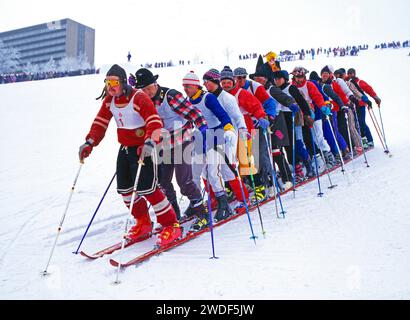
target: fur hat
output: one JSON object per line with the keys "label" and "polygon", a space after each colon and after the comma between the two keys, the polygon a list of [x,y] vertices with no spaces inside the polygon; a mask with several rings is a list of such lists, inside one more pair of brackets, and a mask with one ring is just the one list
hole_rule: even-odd
{"label": "fur hat", "polygon": [[309,71],[307,69],[301,66],[296,66],[291,73],[292,75],[297,76],[307,76],[305,75],[309,73]]}

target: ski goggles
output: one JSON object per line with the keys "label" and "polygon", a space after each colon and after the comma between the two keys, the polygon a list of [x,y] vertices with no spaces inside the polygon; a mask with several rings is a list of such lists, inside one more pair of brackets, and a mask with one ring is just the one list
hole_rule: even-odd
{"label": "ski goggles", "polygon": [[105,79],[104,82],[107,87],[115,87],[120,85],[120,81],[118,80],[111,80]]}

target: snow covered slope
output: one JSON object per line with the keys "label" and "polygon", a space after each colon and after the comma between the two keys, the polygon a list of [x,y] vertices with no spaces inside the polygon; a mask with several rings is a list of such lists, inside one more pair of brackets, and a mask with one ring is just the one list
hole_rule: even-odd
{"label": "snow covered slope", "polygon": [[[206,234],[187,244],[154,258],[137,268],[130,268],[120,274],[121,286],[112,286],[116,270],[108,264],[108,256],[94,262],[73,254],[98,203],[114,172],[117,152],[115,125],[111,124],[105,139],[83,166],[49,271],[51,275],[45,278],[39,275],[45,267],[79,162],[77,152],[100,106],[94,99],[101,93],[104,75],[97,75],[5,85],[0,85],[0,143],[2,151],[0,164],[0,299],[337,299],[410,299],[410,196],[410,177],[408,166],[410,157],[408,120],[410,116],[409,59],[405,50],[363,51],[359,57],[319,58],[313,61],[283,63],[282,67],[290,71],[296,64],[303,64],[307,69],[319,71],[328,62],[335,67],[356,68],[359,76],[370,83],[382,99],[382,108],[389,147],[395,156],[385,157],[369,117],[368,122],[375,137],[376,148],[367,155],[371,168],[366,168],[361,158],[348,165],[348,174],[344,176],[339,171],[331,175],[334,183],[338,184],[337,188],[328,191],[326,178],[321,179],[325,196],[318,199],[316,182],[300,188],[294,200],[291,194],[283,198],[287,219],[276,219],[274,203],[262,207],[266,238],[262,237],[257,213],[253,213],[252,218],[258,238],[256,246],[249,238],[249,228],[246,215],[214,231],[218,260],[210,260],[211,252],[210,236]],[[83,245],[83,249],[92,252],[121,239],[127,212],[120,197],[115,193],[115,183],[109,192]],[[192,69],[200,75],[212,66],[222,70],[224,63],[220,64],[156,69],[161,84],[182,90],[181,78]],[[231,62],[231,67],[245,66],[250,74],[254,71],[256,60]],[[135,72],[136,68],[127,65],[127,71]],[[124,255],[132,256],[131,247]],[[182,208],[188,205],[184,198]]]}

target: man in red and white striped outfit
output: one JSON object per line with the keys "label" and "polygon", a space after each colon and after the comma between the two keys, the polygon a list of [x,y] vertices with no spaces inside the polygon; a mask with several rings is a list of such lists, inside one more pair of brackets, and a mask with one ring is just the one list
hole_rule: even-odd
{"label": "man in red and white striped outfit", "polygon": [[157,168],[155,147],[159,140],[163,125],[154,105],[150,98],[140,90],[133,89],[127,82],[126,70],[114,64],[106,74],[105,87],[102,97],[104,98],[102,105],[86,137],[86,142],[80,147],[79,156],[81,160],[89,156],[93,148],[97,146],[104,137],[110,121],[113,116],[117,125],[117,131],[118,141],[121,145],[117,159],[117,192],[121,194],[126,205],[129,209],[138,166],[138,160],[142,157],[144,164],[141,170],[137,188],[137,194],[133,205],[132,214],[137,222],[129,231],[128,236],[131,240],[140,241],[150,237],[152,233],[152,224],[149,214],[146,199],[150,202],[156,214],[157,222],[161,224],[163,229],[158,238],[157,244],[162,245],[168,244],[181,236],[182,232],[173,208],[157,184]]}

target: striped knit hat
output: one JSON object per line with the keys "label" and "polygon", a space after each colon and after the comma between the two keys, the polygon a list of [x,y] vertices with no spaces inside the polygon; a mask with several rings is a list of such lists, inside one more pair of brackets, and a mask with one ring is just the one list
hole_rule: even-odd
{"label": "striped knit hat", "polygon": [[248,74],[245,68],[239,67],[235,69],[234,68],[233,75],[235,77],[237,76],[246,77]]}
{"label": "striped knit hat", "polygon": [[191,71],[185,75],[182,81],[182,84],[185,85],[194,85],[200,87],[200,80],[196,74],[195,75],[194,71]]}
{"label": "striped knit hat", "polygon": [[228,66],[224,66],[224,67],[220,74],[221,74],[220,80],[221,79],[222,80],[227,79],[233,81],[234,81],[234,77],[232,69]]}
{"label": "striped knit hat", "polygon": [[209,69],[203,76],[203,80],[207,80],[212,81],[218,84],[220,84],[219,83],[221,76],[220,72],[216,69]]}

